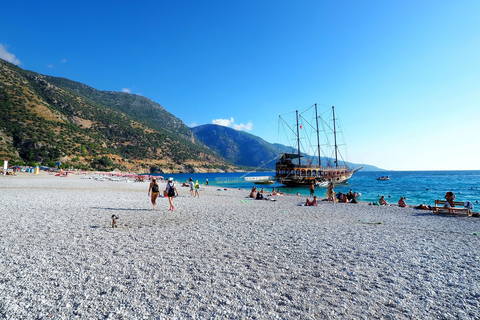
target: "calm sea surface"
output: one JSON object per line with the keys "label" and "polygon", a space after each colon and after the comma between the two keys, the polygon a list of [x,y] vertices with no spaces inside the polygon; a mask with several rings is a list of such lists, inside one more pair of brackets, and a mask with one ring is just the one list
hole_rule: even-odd
{"label": "calm sea surface", "polygon": [[[433,205],[435,199],[443,199],[446,191],[453,191],[456,195],[456,200],[461,201],[468,200],[476,204],[476,210],[480,208],[480,195],[480,171],[387,171],[377,172],[359,171],[350,179],[348,184],[335,187],[335,191],[347,192],[351,189],[362,194],[359,200],[368,202],[377,201],[382,194],[391,203],[397,203],[401,196],[405,196],[407,204],[416,205],[423,203]],[[237,180],[244,177],[273,176],[275,172],[256,172],[247,174],[243,173],[203,174],[173,174],[161,175],[166,178],[173,177],[177,183],[184,182],[191,177],[203,185],[208,177],[209,185],[216,185],[220,187],[249,189],[255,185],[251,182],[242,182]],[[300,188],[289,188],[276,184],[263,186],[266,191],[271,191],[273,186],[280,187],[283,192],[294,194],[298,192],[303,195],[309,195],[308,187]],[[326,188],[316,188],[315,192],[316,196],[324,197]],[[390,181],[377,181],[377,177],[389,175]],[[263,185],[257,185],[259,189]]]}

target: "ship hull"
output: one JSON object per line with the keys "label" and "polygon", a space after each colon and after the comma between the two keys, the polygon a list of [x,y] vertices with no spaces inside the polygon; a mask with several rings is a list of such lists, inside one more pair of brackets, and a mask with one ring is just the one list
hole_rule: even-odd
{"label": "ship hull", "polygon": [[297,187],[308,186],[312,184],[319,185],[325,185],[325,183],[341,184],[345,184],[359,168],[355,169],[350,169],[346,166],[338,167],[324,167],[306,166],[291,164],[277,163],[276,170],[275,180],[280,183],[286,185],[284,186]]}

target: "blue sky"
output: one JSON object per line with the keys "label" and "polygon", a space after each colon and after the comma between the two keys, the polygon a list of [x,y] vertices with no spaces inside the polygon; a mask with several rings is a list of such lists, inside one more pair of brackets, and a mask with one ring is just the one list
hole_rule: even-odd
{"label": "blue sky", "polygon": [[334,104],[349,146],[348,160],[394,170],[457,170],[480,169],[480,145],[477,141],[480,116],[480,1],[194,1],[20,1],[3,2],[0,14],[0,57],[28,70],[78,81],[100,90],[124,91],[149,97],[190,126],[211,123],[219,123],[257,135],[269,142],[285,142],[278,129],[278,115],[305,109],[316,103],[323,112]]}

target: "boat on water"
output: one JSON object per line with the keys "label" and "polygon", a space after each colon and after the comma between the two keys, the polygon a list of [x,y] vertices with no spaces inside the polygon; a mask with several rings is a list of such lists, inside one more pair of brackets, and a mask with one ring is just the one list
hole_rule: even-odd
{"label": "boat on water", "polygon": [[270,184],[274,184],[275,182],[276,181],[272,180],[268,179],[270,180],[262,180],[254,181],[254,184],[266,185]]}
{"label": "boat on water", "polygon": [[382,181],[386,181],[390,180],[389,176],[380,176],[379,178],[378,176],[376,180]]}
{"label": "boat on water", "polygon": [[[318,164],[313,164],[311,160],[302,163],[302,159],[306,156],[301,152],[300,131],[303,127],[299,123],[299,113],[297,109],[296,114],[296,128],[289,127],[290,131],[295,134],[297,144],[295,153],[285,153],[281,154],[280,158],[275,167],[275,180],[287,186],[294,187],[308,186],[312,184],[319,186],[326,186],[331,183],[336,184],[340,184],[347,183],[354,173],[364,167],[354,168],[349,168],[347,164],[338,165],[338,149],[336,133],[335,114],[335,110],[332,105],[333,121],[333,128],[335,157],[334,166],[329,163],[325,166],[322,166],[322,162],[320,146],[319,127],[319,120],[325,122],[322,118],[318,116],[317,105],[315,103],[315,126],[306,120],[305,123],[313,128],[316,135],[318,158]],[[283,121],[288,126],[281,116],[280,117]]]}
{"label": "boat on water", "polygon": [[274,184],[275,182],[273,178],[274,177],[266,176],[258,176],[256,177],[245,177],[244,180],[247,181],[252,182],[255,184],[261,184],[263,185]]}

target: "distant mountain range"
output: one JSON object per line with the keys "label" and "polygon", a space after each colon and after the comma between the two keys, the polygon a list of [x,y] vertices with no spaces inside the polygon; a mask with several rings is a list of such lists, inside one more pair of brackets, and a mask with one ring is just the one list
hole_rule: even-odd
{"label": "distant mountain range", "polygon": [[[297,149],[280,144],[271,144],[260,138],[242,131],[238,131],[231,128],[213,124],[208,124],[192,128],[195,139],[200,141],[226,159],[231,162],[241,166],[252,167],[268,170],[274,170],[280,153],[288,153],[297,152]],[[349,167],[356,168],[363,166],[365,171],[381,171],[382,169],[369,165],[358,164],[346,162]],[[334,159],[326,158],[321,161],[334,163]]]}
{"label": "distant mountain range", "polygon": [[[260,138],[242,131],[216,125],[203,125],[190,129],[179,119],[164,109],[161,105],[141,96],[126,93],[97,90],[84,84],[63,78],[52,77],[25,70],[0,59],[0,160],[8,160],[13,164],[23,164],[52,166],[60,161],[64,167],[71,167],[89,170],[107,170],[118,169],[139,172],[213,172],[247,170],[272,170],[280,152],[293,152],[290,147],[269,143]],[[372,166],[365,166],[365,170],[381,170]]]}

